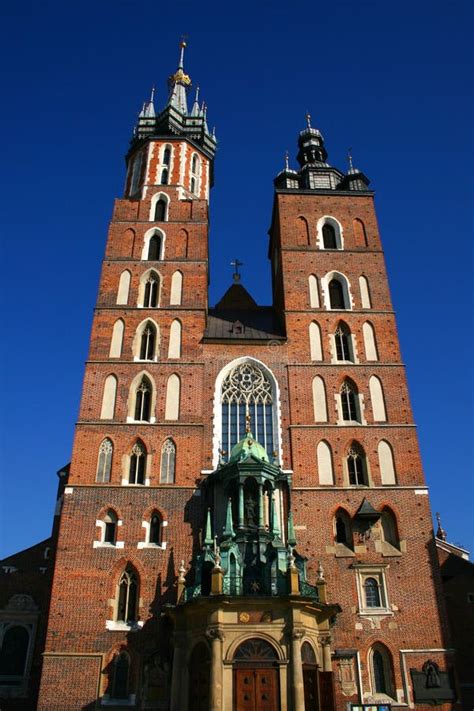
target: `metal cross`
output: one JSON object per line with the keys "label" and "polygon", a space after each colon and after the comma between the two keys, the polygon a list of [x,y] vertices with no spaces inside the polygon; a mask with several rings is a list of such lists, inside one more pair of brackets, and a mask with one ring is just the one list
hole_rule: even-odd
{"label": "metal cross", "polygon": [[240,281],[240,278],[239,267],[243,266],[243,262],[239,261],[236,257],[230,264],[234,267],[233,281],[236,282]]}

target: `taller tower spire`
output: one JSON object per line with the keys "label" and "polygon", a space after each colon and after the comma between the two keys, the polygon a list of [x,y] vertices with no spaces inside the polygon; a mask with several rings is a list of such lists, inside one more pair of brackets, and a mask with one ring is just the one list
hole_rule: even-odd
{"label": "taller tower spire", "polygon": [[176,72],[169,77],[168,81],[169,93],[167,103],[161,112],[155,114],[153,98],[144,103],[136,124],[130,153],[134,153],[137,146],[136,142],[158,136],[167,136],[175,138],[183,137],[198,145],[212,161],[214,157],[217,142],[214,133],[210,134],[207,123],[206,110],[200,109],[198,104],[199,94],[198,90],[191,111],[188,111],[187,92],[191,85],[191,78],[184,70],[184,53],[187,44],[183,39],[180,43],[180,54]]}
{"label": "taller tower spire", "polygon": [[183,39],[180,43],[180,56],[177,70],[174,74],[170,76],[168,81],[170,90],[168,105],[172,106],[186,116],[188,113],[186,92],[191,85],[191,80],[189,75],[184,72],[184,51],[186,47],[186,43]]}

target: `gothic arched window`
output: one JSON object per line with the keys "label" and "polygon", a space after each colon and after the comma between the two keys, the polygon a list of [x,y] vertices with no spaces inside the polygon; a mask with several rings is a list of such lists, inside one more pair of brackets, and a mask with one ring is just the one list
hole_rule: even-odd
{"label": "gothic arched window", "polygon": [[138,615],[138,580],[137,575],[131,566],[127,566],[120,578],[118,586],[118,590],[117,613],[116,620],[126,622],[136,622]]}
{"label": "gothic arched window", "polygon": [[146,450],[142,442],[137,441],[132,449],[130,459],[129,482],[131,484],[145,484],[146,464]]}
{"label": "gothic arched window", "polygon": [[325,223],[322,228],[323,241],[323,245],[325,249],[337,249],[337,245],[336,232],[334,226],[328,223]]}
{"label": "gothic arched window", "polygon": [[161,542],[161,527],[162,523],[161,518],[157,512],[152,514],[150,521],[149,536],[149,542],[158,546]]}
{"label": "gothic arched window", "polygon": [[369,652],[370,669],[372,680],[372,689],[374,694],[384,694],[393,698],[395,693],[393,681],[391,657],[390,653],[386,647],[380,643],[376,643]]}
{"label": "gothic arched window", "polygon": [[168,169],[164,168],[161,175],[161,184],[163,185],[167,185],[168,183],[168,175],[169,177]]}
{"label": "gothic arched window", "polygon": [[162,241],[160,235],[155,234],[149,239],[148,250],[148,254],[147,259],[150,261],[156,261],[160,260],[161,256],[161,245]]}
{"label": "gothic arched window", "polygon": [[163,154],[163,164],[167,166],[171,165],[170,164],[171,153],[171,149],[168,147],[166,147]]}
{"label": "gothic arched window", "polygon": [[342,419],[345,421],[360,422],[360,414],[358,394],[354,386],[350,382],[345,381],[342,386],[340,392],[342,412]]}
{"label": "gothic arched window", "polygon": [[155,355],[156,339],[156,328],[152,323],[148,322],[143,330],[141,337],[140,346],[140,360],[153,360]]}
{"label": "gothic arched window", "polygon": [[164,442],[161,453],[160,483],[174,483],[175,479],[176,450],[176,446],[171,438],[169,438]]}
{"label": "gothic arched window", "polygon": [[143,306],[148,307],[155,308],[158,304],[159,278],[153,271],[148,277],[145,283],[144,289]]}
{"label": "gothic arched window", "polygon": [[336,358],[340,361],[353,361],[352,339],[350,330],[346,324],[342,322],[340,322],[336,330],[334,335],[336,351]]}
{"label": "gothic arched window", "polygon": [[368,484],[367,469],[365,455],[361,447],[355,443],[353,443],[347,455],[347,462],[350,485],[358,485],[367,486]]}
{"label": "gothic arched window", "polygon": [[110,478],[113,450],[113,445],[110,439],[106,438],[102,442],[99,448],[99,452],[96,476],[96,482],[101,483],[109,482]]}
{"label": "gothic arched window", "polygon": [[333,278],[329,283],[328,288],[329,292],[330,309],[345,309],[346,307],[343,285],[339,279]]}
{"label": "gothic arched window", "polygon": [[135,398],[135,410],[134,419],[137,421],[150,421],[151,413],[151,405],[152,387],[149,380],[145,377],[143,377],[136,391]]}
{"label": "gothic arched window", "polygon": [[165,199],[161,198],[157,202],[155,206],[154,219],[155,222],[161,222],[166,220],[166,212],[167,204]]}
{"label": "gothic arched window", "polygon": [[272,385],[269,378],[258,365],[252,362],[246,361],[236,366],[228,373],[222,385],[221,396],[222,438],[222,450],[226,452],[228,457],[233,446],[245,436],[248,421],[252,433],[258,442],[265,448],[271,460],[276,444],[274,433],[274,395]]}

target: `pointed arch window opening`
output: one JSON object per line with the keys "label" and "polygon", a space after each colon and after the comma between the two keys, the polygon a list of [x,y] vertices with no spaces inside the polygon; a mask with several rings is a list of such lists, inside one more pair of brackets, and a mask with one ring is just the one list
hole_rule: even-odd
{"label": "pointed arch window opening", "polygon": [[324,249],[337,249],[338,247],[337,243],[336,232],[334,226],[328,223],[325,223],[322,228],[323,242]]}
{"label": "pointed arch window opening", "polygon": [[360,422],[359,410],[357,404],[357,395],[352,387],[346,382],[342,384],[341,391],[340,390],[342,411],[342,420],[347,421]]}
{"label": "pointed arch window opening", "polygon": [[150,522],[149,537],[149,542],[155,545],[160,545],[161,541],[161,517],[156,513],[152,515]]}
{"label": "pointed arch window opening", "polygon": [[146,459],[146,451],[141,443],[137,442],[132,449],[130,461],[129,484],[145,484]]}
{"label": "pointed arch window opening", "polygon": [[163,155],[163,164],[167,166],[171,165],[170,164],[171,154],[171,149],[167,147],[168,148],[165,148]]}
{"label": "pointed arch window opening", "polygon": [[248,427],[255,438],[265,449],[271,460],[275,448],[273,418],[274,399],[271,382],[261,369],[251,363],[245,362],[237,366],[228,374],[223,383],[221,398],[222,430],[222,449],[226,454],[224,458],[228,459],[231,449],[245,436]]}
{"label": "pointed arch window opening", "polygon": [[167,205],[165,200],[162,198],[157,201],[155,206],[154,219],[155,222],[161,222],[166,221],[166,209]]}
{"label": "pointed arch window opening", "polygon": [[161,258],[161,254],[162,240],[160,234],[153,234],[149,241],[148,248],[148,252],[147,261],[159,261]]}
{"label": "pointed arch window opening", "polygon": [[144,307],[150,307],[155,308],[158,304],[158,288],[159,284],[158,280],[154,275],[150,275],[145,283],[144,297],[143,304]]}
{"label": "pointed arch window opening", "polygon": [[138,586],[137,575],[131,570],[127,569],[123,573],[120,579],[119,584],[117,612],[117,621],[127,622],[125,623],[135,622],[137,618]]}
{"label": "pointed arch window opening", "polygon": [[349,329],[343,325],[341,323],[337,328],[334,335],[335,336],[336,356],[338,361],[353,361],[353,357],[351,337]]}
{"label": "pointed arch window opening", "polygon": [[161,175],[161,184],[163,185],[168,185],[169,173],[167,168],[164,168]]}
{"label": "pointed arch window opening", "polygon": [[349,451],[347,457],[349,480],[350,485],[359,486],[367,486],[367,480],[365,459],[362,453],[353,447]]}
{"label": "pointed arch window opening", "polygon": [[99,448],[99,454],[96,478],[96,482],[101,483],[105,483],[110,481],[110,477],[113,451],[113,445],[110,439],[106,438],[101,444]]}
{"label": "pointed arch window opening", "polygon": [[156,338],[156,330],[152,325],[148,323],[143,331],[141,338],[140,353],[140,360],[153,360],[155,354]]}
{"label": "pointed arch window opening", "polygon": [[143,379],[138,387],[136,392],[135,413],[134,419],[137,421],[144,421],[149,422],[151,414],[151,388],[150,384],[146,378]]}
{"label": "pointed arch window opening", "polygon": [[175,479],[176,453],[176,447],[172,439],[168,438],[163,445],[161,455],[160,479],[160,483],[174,483]]}
{"label": "pointed arch window opening", "polygon": [[346,309],[347,307],[345,302],[344,289],[342,284],[339,279],[333,278],[329,283],[328,287],[329,293],[330,309]]}

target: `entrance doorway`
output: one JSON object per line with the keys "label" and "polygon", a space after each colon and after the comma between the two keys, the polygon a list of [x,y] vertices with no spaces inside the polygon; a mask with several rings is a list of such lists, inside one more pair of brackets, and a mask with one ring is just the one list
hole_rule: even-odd
{"label": "entrance doorway", "polygon": [[242,643],[237,649],[234,656],[234,711],[280,711],[279,677],[278,673],[277,656],[274,648],[264,640],[257,638],[252,638]]}
{"label": "entrance doorway", "polygon": [[194,711],[208,711],[209,705],[210,658],[209,651],[205,643],[200,642],[194,648],[190,658],[189,667],[189,689],[188,708]]}
{"label": "entrance doorway", "polygon": [[304,695],[305,707],[305,711],[319,711],[320,707],[319,703],[318,682],[318,672],[316,656],[312,647],[308,642],[304,642],[301,649],[302,664],[303,670]]}

